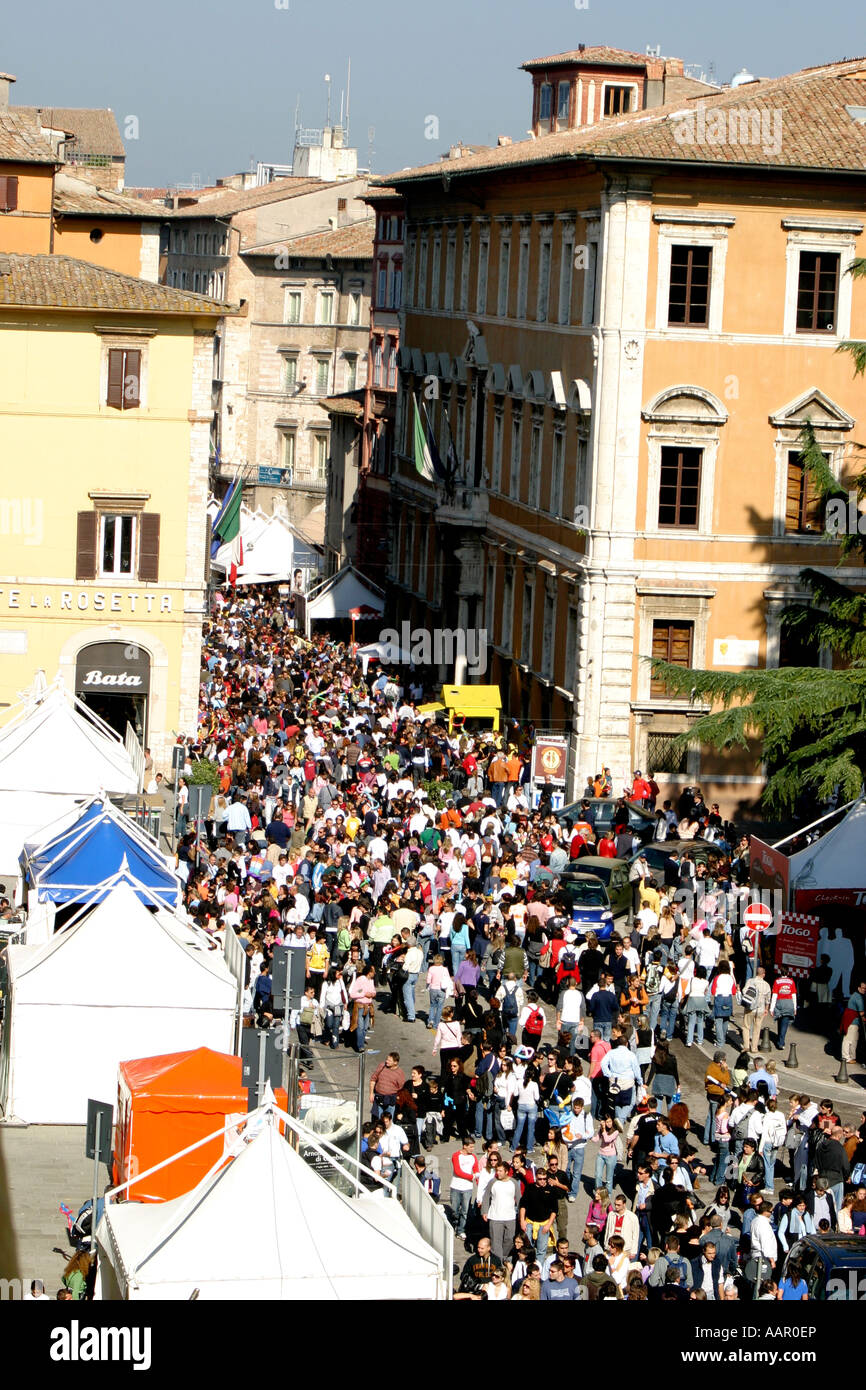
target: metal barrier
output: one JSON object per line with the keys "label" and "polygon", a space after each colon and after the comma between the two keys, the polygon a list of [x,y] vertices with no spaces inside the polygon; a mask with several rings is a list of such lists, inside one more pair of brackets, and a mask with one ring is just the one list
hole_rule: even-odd
{"label": "metal barrier", "polygon": [[425,1241],[442,1256],[445,1293],[446,1300],[450,1301],[453,1296],[454,1231],[441,1206],[434,1201],[418,1178],[411,1165],[405,1161],[401,1164],[399,1186],[400,1200],[413,1225]]}
{"label": "metal barrier", "polygon": [[236,980],[237,992],[235,1031],[235,1051],[240,1054],[240,1038],[243,1021],[243,1000],[246,965],[246,954],[237,934],[231,925],[227,925],[224,934],[224,957],[228,968]]}

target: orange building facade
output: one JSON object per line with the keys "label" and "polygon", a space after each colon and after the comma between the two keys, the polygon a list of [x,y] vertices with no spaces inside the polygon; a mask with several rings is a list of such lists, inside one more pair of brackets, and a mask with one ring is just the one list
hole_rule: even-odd
{"label": "orange building facade", "polygon": [[[499,680],[509,712],[569,736],[572,790],[607,763],[617,786],[629,785],[634,768],[655,772],[667,795],[696,782],[729,813],[755,805],[766,771],[752,758],[694,750],[682,758],[670,744],[703,709],[669,695],[651,673],[650,656],[721,671],[821,661],[781,638],[780,615],[800,594],[803,567],[835,568],[839,553],[824,531],[799,455],[801,428],[810,419],[838,478],[851,475],[862,387],[839,343],[866,336],[866,290],[849,272],[863,251],[866,64],[850,62],[675,101],[390,177],[406,203],[407,239],[392,515],[391,596],[397,619],[486,632],[489,679]],[[443,458],[452,438],[461,467],[453,496],[418,476],[412,456],[411,395],[425,398]],[[863,570],[855,564],[834,573],[858,583]]]}

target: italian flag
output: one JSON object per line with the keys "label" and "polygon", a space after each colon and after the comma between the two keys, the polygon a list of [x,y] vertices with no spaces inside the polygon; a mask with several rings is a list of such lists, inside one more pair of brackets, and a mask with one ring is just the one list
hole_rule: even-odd
{"label": "italian flag", "polygon": [[413,437],[414,441],[414,460],[416,469],[421,476],[430,481],[444,477],[445,473],[438,451],[426,408],[419,406],[417,398],[413,395],[414,417]]}
{"label": "italian flag", "polygon": [[243,546],[241,532],[241,517],[242,487],[236,482],[219,524],[219,532],[223,543],[231,545],[230,553],[229,580],[232,585],[236,584],[238,568],[243,564]]}

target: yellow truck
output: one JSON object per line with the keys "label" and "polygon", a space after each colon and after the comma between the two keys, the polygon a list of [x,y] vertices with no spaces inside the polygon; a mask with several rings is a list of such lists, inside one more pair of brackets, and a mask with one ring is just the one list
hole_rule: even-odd
{"label": "yellow truck", "polygon": [[495,685],[442,685],[441,700],[419,706],[419,712],[423,715],[431,715],[435,717],[444,712],[447,716],[448,732],[453,732],[455,728],[462,729],[490,728],[495,732],[499,732],[502,703],[499,687]]}

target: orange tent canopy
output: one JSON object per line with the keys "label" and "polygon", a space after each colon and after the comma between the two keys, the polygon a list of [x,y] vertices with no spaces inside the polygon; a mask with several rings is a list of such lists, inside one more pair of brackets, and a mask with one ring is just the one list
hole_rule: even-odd
{"label": "orange tent canopy", "polygon": [[135,1100],[138,1111],[188,1111],[193,1100],[197,1111],[225,1115],[236,1110],[239,1099],[246,1105],[246,1092],[242,1085],[242,1062],[240,1057],[216,1052],[205,1046],[192,1051],[168,1054],[122,1062],[119,1070]]}
{"label": "orange tent canopy", "polygon": [[[151,1168],[221,1128],[229,1116],[247,1114],[247,1090],[242,1083],[242,1058],[202,1047],[195,1050],[125,1061],[119,1067],[113,1174],[115,1185]],[[227,1155],[231,1137],[221,1135],[128,1189],[132,1201],[166,1201],[190,1191],[221,1158]],[[287,1107],[286,1092],[279,1088],[275,1093],[279,1106]]]}

